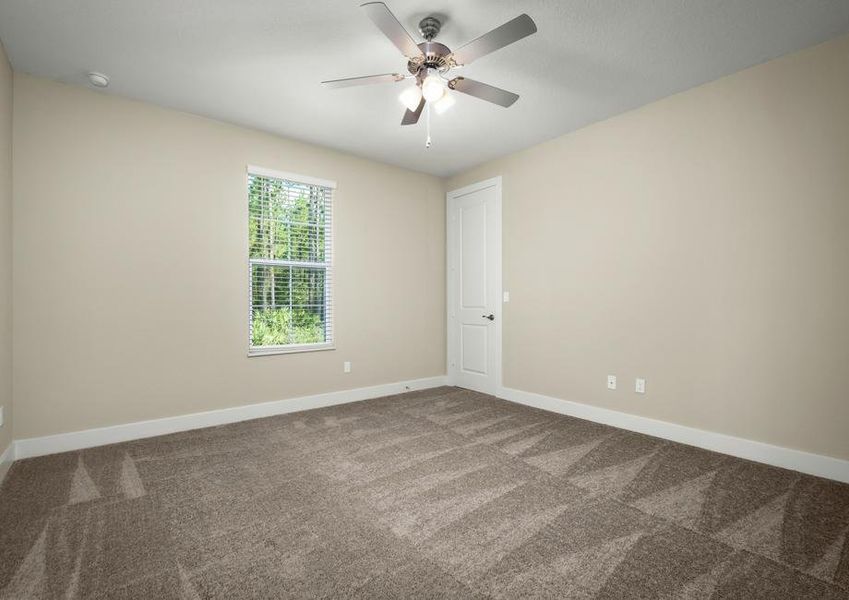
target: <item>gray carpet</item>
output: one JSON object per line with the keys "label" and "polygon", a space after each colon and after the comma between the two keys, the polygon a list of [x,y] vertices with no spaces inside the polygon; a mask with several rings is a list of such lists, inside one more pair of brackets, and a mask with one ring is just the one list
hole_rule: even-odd
{"label": "gray carpet", "polygon": [[849,597],[849,486],[521,406],[451,387],[15,462],[0,491],[0,598],[49,598],[230,599],[253,598],[506,598],[825,599]]}

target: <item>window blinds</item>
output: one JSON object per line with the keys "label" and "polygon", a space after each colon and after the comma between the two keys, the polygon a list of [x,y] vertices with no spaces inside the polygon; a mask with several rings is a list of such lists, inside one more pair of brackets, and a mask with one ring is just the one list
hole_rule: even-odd
{"label": "window blinds", "polygon": [[249,285],[250,310],[249,323],[251,353],[319,349],[333,347],[332,310],[332,196],[335,183],[311,178],[250,167],[248,171],[248,201]]}

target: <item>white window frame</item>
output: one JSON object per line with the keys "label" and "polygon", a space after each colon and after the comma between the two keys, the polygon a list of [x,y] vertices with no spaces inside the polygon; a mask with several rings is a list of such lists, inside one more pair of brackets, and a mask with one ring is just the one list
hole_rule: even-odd
{"label": "white window frame", "polygon": [[[247,237],[248,227],[243,227],[245,234],[245,248],[247,252],[247,301],[248,327],[247,331],[248,357],[265,356],[331,350],[336,350],[336,325],[334,317],[335,309],[332,302],[333,274],[335,255],[335,217],[334,213],[337,184],[335,181],[271,169],[248,164],[246,171],[246,179],[245,192],[249,191],[250,175],[286,180],[298,183],[328,188],[333,190],[331,197],[330,223],[326,231],[326,242],[330,258],[325,267],[325,307],[330,307],[330,342],[310,344],[294,344],[271,346],[253,346],[251,333],[252,305],[252,262],[269,262],[265,259],[251,259],[250,254],[249,241]],[[314,266],[315,263],[303,263],[299,261],[273,261],[282,266]],[[250,203],[245,195],[246,224],[250,219]]]}

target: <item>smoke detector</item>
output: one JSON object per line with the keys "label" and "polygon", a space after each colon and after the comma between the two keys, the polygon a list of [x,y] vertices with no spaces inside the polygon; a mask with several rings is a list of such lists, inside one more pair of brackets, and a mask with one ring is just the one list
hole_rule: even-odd
{"label": "smoke detector", "polygon": [[106,88],[109,84],[109,77],[104,74],[96,72],[90,72],[87,76],[89,81],[93,86],[101,88]]}

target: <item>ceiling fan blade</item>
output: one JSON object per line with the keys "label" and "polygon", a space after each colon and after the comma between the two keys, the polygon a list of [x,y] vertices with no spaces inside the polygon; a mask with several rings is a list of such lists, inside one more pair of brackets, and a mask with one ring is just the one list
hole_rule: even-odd
{"label": "ceiling fan blade", "polygon": [[383,2],[369,2],[361,5],[367,15],[384,34],[401,52],[405,56],[411,58],[424,55],[414,40],[393,14]]}
{"label": "ceiling fan blade", "polygon": [[401,122],[401,126],[416,124],[418,121],[425,105],[425,101],[423,97],[419,103],[415,111],[406,110]]}
{"label": "ceiling fan blade", "polygon": [[401,81],[405,78],[402,74],[395,73],[384,74],[331,80],[320,82],[323,86],[334,89],[360,85],[395,82]]}
{"label": "ceiling fan blade", "polygon": [[464,65],[517,41],[536,32],[537,28],[532,18],[525,13],[515,18],[470,42],[453,52],[453,58],[457,64]]}
{"label": "ceiling fan blade", "polygon": [[520,95],[480,82],[462,77],[453,78],[449,83],[449,88],[499,105],[504,107],[508,107],[517,101]]}

